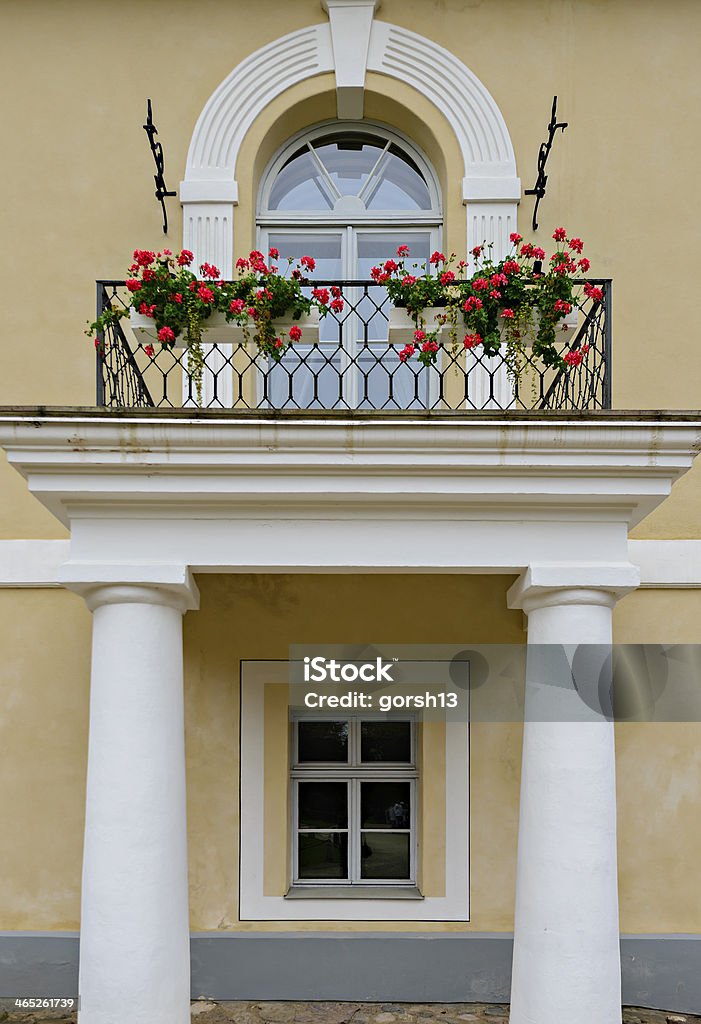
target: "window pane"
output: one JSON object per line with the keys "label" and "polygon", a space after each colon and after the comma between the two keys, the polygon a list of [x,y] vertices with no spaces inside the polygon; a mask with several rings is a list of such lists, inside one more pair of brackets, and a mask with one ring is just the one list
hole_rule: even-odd
{"label": "window pane", "polygon": [[372,191],[367,205],[370,210],[431,210],[431,199],[429,190],[423,177],[413,163],[408,160],[394,145],[382,165],[381,179],[376,189]]}
{"label": "window pane", "polygon": [[305,255],[315,258],[316,268],[313,276],[320,280],[339,279],[343,276],[341,258],[342,237],[340,232],[271,232],[269,236],[269,246],[278,249],[280,255],[279,266],[281,275],[288,273],[287,258],[298,259]]}
{"label": "window pane", "polygon": [[322,211],[331,209],[333,204],[331,191],[313,157],[306,148],[291,158],[278,175],[272,189],[269,202],[270,209],[283,211],[296,210]]}
{"label": "window pane", "polygon": [[343,782],[305,782],[299,784],[299,828],[347,828],[348,817],[347,806],[347,784]]}
{"label": "window pane", "polygon": [[344,139],[321,139],[314,143],[314,148],[341,195],[350,195],[357,196],[387,144],[385,140],[356,136],[356,139],[350,136]]}
{"label": "window pane", "polygon": [[299,721],[298,726],[298,762],[348,762],[348,723],[341,721]]}
{"label": "window pane", "polygon": [[406,829],[410,827],[410,783],[398,782],[361,782],[361,827],[369,827]]}
{"label": "window pane", "polygon": [[[412,271],[413,264],[418,264],[421,272],[427,267],[431,248],[431,236],[429,232],[404,231],[386,232],[358,232],[358,251],[357,274],[359,279],[366,280],[370,278],[370,272],[373,266],[397,258],[397,250],[400,245],[407,244],[410,248],[410,256],[406,262],[407,268]],[[368,296],[362,298],[358,306],[359,315],[367,325],[367,341],[387,341],[389,309],[386,288],[373,286],[369,291]],[[382,313],[378,310],[383,307]]]}
{"label": "window pane", "polygon": [[389,833],[367,832],[361,834],[361,879],[390,879],[394,880],[410,878],[410,835],[405,833]]}
{"label": "window pane", "polygon": [[348,879],[347,857],[347,833],[306,833],[298,835],[298,874],[300,879]]}
{"label": "window pane", "polygon": [[411,723],[407,721],[369,721],[361,723],[361,761],[366,762],[392,762],[411,763]]}

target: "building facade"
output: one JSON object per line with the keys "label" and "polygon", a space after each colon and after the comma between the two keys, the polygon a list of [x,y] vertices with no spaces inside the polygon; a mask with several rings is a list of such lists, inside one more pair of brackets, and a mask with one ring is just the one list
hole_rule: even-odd
{"label": "building facade", "polygon": [[[3,165],[6,305],[2,328],[0,569],[3,771],[9,819],[2,843],[1,996],[80,995],[83,1024],[188,1021],[190,993],[224,999],[510,1000],[514,1024],[620,1020],[621,1002],[701,1013],[698,841],[701,780],[695,691],[701,571],[698,384],[701,360],[688,313],[696,297],[691,265],[701,210],[694,184],[700,12],[693,2],[465,3],[454,0],[262,0],[254,9],[240,2],[93,5],[3,4],[5,93],[23,97],[6,117],[13,158]],[[561,224],[583,239],[605,301],[575,311],[575,332],[592,350],[577,377],[536,377],[517,389],[504,361],[461,355],[447,368],[408,376],[389,334],[386,296],[369,281],[371,268],[407,243],[421,262],[436,250],[464,255],[486,241],[497,260],[508,254],[514,231],[538,246]],[[345,307],[271,369],[229,342],[208,342],[201,382],[181,349],[146,358],[126,326],[91,343],[81,331],[93,307],[124,301],[123,270],[134,249],[168,246],[233,277],[236,259],[254,249],[314,257],[318,281],[339,282]],[[462,691],[464,713],[446,717],[306,706],[289,668],[307,653],[353,663],[400,657],[425,679],[438,663],[437,692]],[[603,680],[612,643],[628,651],[637,706],[616,718],[572,689],[572,680]],[[555,93],[567,130],[555,136],[536,228],[532,224],[537,156]],[[168,235],[153,195],[153,160],[142,128],[148,96],[163,149]],[[640,648],[666,658],[663,688]],[[467,662],[469,683],[449,671]]]}

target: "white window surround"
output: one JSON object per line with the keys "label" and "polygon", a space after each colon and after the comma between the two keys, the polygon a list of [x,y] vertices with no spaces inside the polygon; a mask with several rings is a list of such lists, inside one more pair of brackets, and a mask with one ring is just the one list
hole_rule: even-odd
{"label": "white window surround", "polygon": [[446,763],[456,767],[446,778],[446,829],[445,896],[414,900],[339,898],[291,901],[283,896],[265,896],[264,891],[264,817],[260,810],[264,804],[264,748],[261,735],[264,705],[264,684],[272,683],[288,684],[288,663],[271,661],[267,662],[243,662],[241,668],[241,711],[240,920],[303,921],[325,920],[392,921],[469,921],[469,722],[446,722]]}
{"label": "white window surround", "polygon": [[[516,228],[516,212],[521,193],[513,149],[506,124],[492,96],[471,71],[449,51],[425,37],[398,26],[374,20],[375,0],[359,0],[351,4],[338,0],[324,0],[331,22],[299,29],[264,46],[240,63],[212,94],[199,117],[193,133],[180,194],[184,215],[183,244],[194,252],[198,263],[207,258],[228,273],[233,267],[233,216],[238,197],[236,174],[239,153],[248,130],[270,102],[301,81],[332,71],[336,72],[341,117],[349,115],[343,97],[354,96],[349,109],[358,117],[358,97],[362,98],[366,69],[405,83],[429,100],[448,119],[463,157],[462,201],[467,204],[467,247],[483,240],[494,243],[494,255],[499,259],[508,249],[508,234]],[[350,5],[359,32],[348,34],[340,25]]]}

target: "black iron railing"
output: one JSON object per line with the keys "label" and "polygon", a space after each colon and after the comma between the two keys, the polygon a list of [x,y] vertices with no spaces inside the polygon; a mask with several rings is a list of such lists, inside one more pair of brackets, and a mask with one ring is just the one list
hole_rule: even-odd
{"label": "black iron railing", "polygon": [[[329,312],[321,322],[318,339],[293,344],[277,364],[258,351],[254,342],[204,345],[204,365],[198,385],[187,349],[164,349],[155,341],[153,357],[148,353],[148,342],[137,342],[126,318],[108,329],[97,344],[97,405],[109,408],[214,408],[238,410],[488,410],[587,410],[611,408],[611,280],[589,280],[604,292],[601,301],[594,301],[584,293],[585,280],[576,282],[577,314],[568,330],[558,333],[559,354],[581,351],[581,362],[563,369],[543,367],[525,346],[516,376],[505,353],[489,358],[479,348],[466,351],[461,344],[444,346],[435,366],[423,367],[415,357],[403,363],[398,356],[404,342],[398,343],[389,329],[390,302],[383,287],[367,281],[313,282],[319,286],[340,285],[344,300],[343,312]],[[130,297],[122,281],[97,281],[97,314],[111,306],[127,307]]]}

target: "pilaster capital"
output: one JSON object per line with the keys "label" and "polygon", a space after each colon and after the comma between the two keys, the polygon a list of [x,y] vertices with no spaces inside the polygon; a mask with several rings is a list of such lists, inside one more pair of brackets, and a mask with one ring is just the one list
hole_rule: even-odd
{"label": "pilaster capital", "polygon": [[172,607],[182,612],[199,609],[199,592],[190,568],[183,565],[153,564],[128,565],[115,563],[109,564],[68,562],[58,571],[58,582],[66,588],[82,596],[91,612],[99,607],[110,604],[146,604]]}
{"label": "pilaster capital", "polygon": [[536,608],[558,605],[601,605],[612,608],[619,599],[638,588],[640,581],[640,572],[638,567],[628,562],[613,563],[581,562],[545,562],[531,563],[506,593],[508,608],[523,609],[527,614]]}

